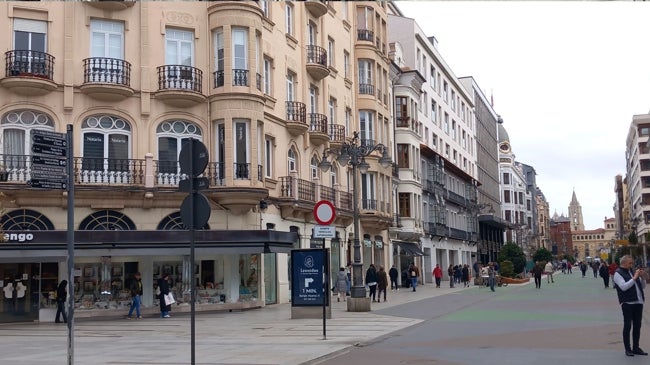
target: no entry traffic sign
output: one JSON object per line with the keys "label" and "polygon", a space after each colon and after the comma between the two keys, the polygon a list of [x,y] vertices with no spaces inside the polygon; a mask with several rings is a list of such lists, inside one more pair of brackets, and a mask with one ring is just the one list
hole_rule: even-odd
{"label": "no entry traffic sign", "polygon": [[317,223],[321,225],[329,225],[335,220],[336,216],[335,208],[333,204],[329,201],[326,200],[322,200],[316,203],[313,211],[314,217]]}

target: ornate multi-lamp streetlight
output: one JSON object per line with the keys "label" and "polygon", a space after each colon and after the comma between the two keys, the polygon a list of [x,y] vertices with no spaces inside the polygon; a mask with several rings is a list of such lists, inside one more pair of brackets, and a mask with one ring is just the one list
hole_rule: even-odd
{"label": "ornate multi-lamp streetlight", "polygon": [[351,165],[353,176],[353,228],[354,232],[353,251],[352,276],[353,280],[351,288],[351,298],[365,298],[366,294],[365,288],[363,284],[363,274],[362,269],[359,219],[358,194],[358,171],[365,174],[371,166],[364,159],[374,151],[378,151],[382,154],[378,161],[383,168],[387,168],[392,165],[392,161],[388,154],[388,148],[380,143],[376,143],[372,140],[363,140],[359,138],[359,132],[354,132],[352,140],[344,143],[339,149],[325,149],[319,166],[322,171],[328,171],[333,164],[327,160],[329,154],[335,156],[337,161],[341,166]]}

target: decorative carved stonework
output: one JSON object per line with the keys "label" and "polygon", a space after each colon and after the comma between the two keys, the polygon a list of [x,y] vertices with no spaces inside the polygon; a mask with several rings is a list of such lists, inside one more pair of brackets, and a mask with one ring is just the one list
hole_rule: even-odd
{"label": "decorative carved stonework", "polygon": [[169,12],[165,12],[165,18],[169,23],[173,23],[185,25],[192,25],[195,21],[192,15],[188,13],[179,12],[173,11]]}

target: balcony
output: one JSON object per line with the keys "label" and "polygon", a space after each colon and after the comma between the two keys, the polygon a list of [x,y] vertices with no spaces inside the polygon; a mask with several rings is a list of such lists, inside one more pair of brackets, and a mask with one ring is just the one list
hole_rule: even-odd
{"label": "balcony", "polygon": [[360,85],[359,83],[359,94],[365,95],[369,95],[374,96],[374,85],[370,84],[361,83]]}
{"label": "balcony", "polygon": [[117,11],[124,10],[131,7],[135,5],[135,0],[112,0],[108,1],[104,0],[93,0],[84,2],[95,8],[111,11]]}
{"label": "balcony", "polygon": [[120,59],[99,57],[88,58],[83,60],[84,82],[80,88],[81,92],[99,100],[106,101],[120,101],[135,94],[130,85],[130,81],[131,63]]}
{"label": "balcony", "polygon": [[327,66],[327,54],[325,50],[321,47],[313,45],[307,45],[307,61],[306,63],[307,71],[315,80],[319,81],[328,76],[329,74],[329,69]]}
{"label": "balcony", "polygon": [[329,135],[330,147],[337,148],[341,147],[345,140],[345,126],[334,124],[329,124]]}
{"label": "balcony", "polygon": [[379,201],[375,199],[361,199],[360,213],[359,216],[361,225],[370,229],[381,229],[379,230],[388,229],[393,224],[393,216],[390,211],[390,205]]}
{"label": "balcony", "polygon": [[33,96],[40,96],[56,90],[57,86],[53,79],[54,57],[46,53],[42,52],[27,50],[13,50],[5,53],[6,65],[6,77],[0,80],[0,85],[11,90],[20,95]]}
{"label": "balcony", "polygon": [[370,42],[372,43],[374,39],[374,33],[372,30],[364,29],[357,29],[357,40],[360,41],[365,41]]}
{"label": "balcony", "polygon": [[342,224],[347,225],[351,224],[353,219],[352,210],[353,210],[351,194],[329,187],[317,185],[313,182],[292,176],[284,176],[280,178],[280,190],[278,200],[278,206],[280,207],[283,218],[299,218],[313,221],[313,209],[316,203],[321,200],[327,200],[333,203],[337,210],[337,221]]}
{"label": "balcony", "polygon": [[315,17],[318,18],[326,14],[327,14],[328,10],[327,5],[324,1],[308,0],[304,2],[305,6],[310,13]]}
{"label": "balcony", "polygon": [[313,144],[317,145],[321,145],[326,143],[329,141],[329,137],[327,123],[327,118],[325,115],[317,113],[309,113],[309,132],[310,140]]}
{"label": "balcony", "polygon": [[214,79],[214,88],[223,87],[224,85],[224,71],[220,70],[222,71],[216,71],[213,73]]}
{"label": "balcony", "polygon": [[467,206],[467,199],[461,195],[458,194],[448,190],[447,193],[448,193],[447,197],[447,201],[451,202],[460,206]]}
{"label": "balcony", "polygon": [[399,116],[395,118],[396,120],[396,124],[394,125],[398,128],[410,128],[410,117],[406,116]]}
{"label": "balcony", "polygon": [[304,134],[309,128],[306,122],[306,107],[304,103],[292,101],[286,101],[286,127],[290,134],[295,137]]}
{"label": "balcony", "polygon": [[166,65],[157,67],[158,90],[155,94],[156,99],[159,99],[169,105],[177,107],[190,107],[202,102],[206,99],[202,92],[202,71],[195,67],[183,65]]}

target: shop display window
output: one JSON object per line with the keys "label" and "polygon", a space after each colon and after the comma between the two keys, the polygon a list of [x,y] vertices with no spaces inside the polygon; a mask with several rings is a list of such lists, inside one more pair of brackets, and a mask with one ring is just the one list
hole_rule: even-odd
{"label": "shop display window", "polygon": [[75,284],[75,308],[82,310],[99,309],[119,309],[128,308],[131,303],[131,299],[129,291],[124,284],[124,263],[111,262],[110,258],[103,257],[99,263],[90,263],[80,264],[74,268]]}
{"label": "shop display window", "polygon": [[243,302],[246,301],[254,301],[258,300],[259,296],[260,254],[246,254],[244,255],[240,255],[239,263],[240,285],[239,296],[240,296],[239,300]]}

